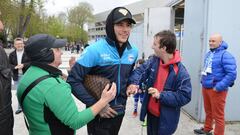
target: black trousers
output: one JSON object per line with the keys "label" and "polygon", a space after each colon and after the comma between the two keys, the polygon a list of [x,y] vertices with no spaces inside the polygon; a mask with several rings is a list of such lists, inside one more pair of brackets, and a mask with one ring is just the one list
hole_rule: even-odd
{"label": "black trousers", "polygon": [[158,135],[158,131],[159,121],[159,117],[157,117],[148,112],[147,115],[147,135]]}
{"label": "black trousers", "polygon": [[118,133],[120,129],[124,115],[120,115],[118,116],[117,116],[113,118],[100,118],[99,116],[95,117],[95,119],[91,121],[91,122],[87,124],[88,135],[118,135]]}
{"label": "black trousers", "polygon": [[0,120],[0,134],[3,135],[13,135],[13,130],[14,120],[12,112],[10,114],[3,119]]}

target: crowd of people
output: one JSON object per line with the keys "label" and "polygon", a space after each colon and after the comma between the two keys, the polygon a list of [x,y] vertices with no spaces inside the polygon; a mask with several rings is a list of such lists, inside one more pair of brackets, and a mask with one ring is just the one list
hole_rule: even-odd
{"label": "crowd of people", "polygon": [[[62,48],[69,49],[66,39],[59,39],[47,34],[37,34],[30,37],[24,45],[23,38],[17,38],[13,41],[15,50],[8,57],[1,46],[0,49],[0,133],[6,135],[12,135],[14,122],[13,117],[13,111],[11,105],[11,79],[15,80],[13,85],[17,86],[17,96],[19,104],[18,110],[14,113],[18,114],[23,111],[28,129],[30,135],[74,135],[78,129],[87,124],[87,131],[89,135],[118,135],[125,114],[127,98],[133,94],[135,99],[133,115],[138,116],[138,102],[139,98],[142,105],[140,115],[140,121],[146,121],[148,135],[173,135],[178,126],[181,108],[191,101],[192,86],[190,76],[187,70],[181,60],[180,52],[176,49],[176,37],[173,31],[167,30],[160,31],[154,35],[151,47],[155,53],[146,60],[142,59],[138,60],[138,50],[136,46],[128,41],[132,27],[136,23],[132,16],[131,12],[125,7],[116,7],[108,15],[106,21],[106,31],[107,37],[85,46],[83,51],[77,61],[73,58],[69,61],[70,65],[69,74],[65,80],[63,74],[58,68],[61,63]],[[220,34],[212,34],[209,40],[209,45],[210,49],[205,57],[201,80],[204,105],[206,116],[204,127],[192,131],[197,134],[205,134],[224,135],[224,111],[226,99],[229,87],[233,86],[237,75],[236,68],[236,62],[231,53],[227,51],[228,45],[223,39]],[[101,91],[101,95],[100,99],[96,99],[85,87],[85,77],[89,75],[98,76],[105,78],[110,81]],[[79,112],[71,94],[86,105],[86,109]],[[80,53],[80,45],[76,46],[77,53]],[[0,20],[0,32],[4,27]],[[215,122],[215,128],[212,127]]]}

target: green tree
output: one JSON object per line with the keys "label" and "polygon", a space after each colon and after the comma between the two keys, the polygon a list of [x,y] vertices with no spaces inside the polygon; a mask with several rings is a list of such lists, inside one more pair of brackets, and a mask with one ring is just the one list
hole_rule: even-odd
{"label": "green tree", "polygon": [[85,2],[81,2],[77,5],[79,6],[74,7],[68,11],[68,18],[69,22],[78,26],[81,28],[83,28],[84,24],[89,23],[87,22],[92,22],[94,19],[93,12],[93,8],[89,3]]}
{"label": "green tree", "polygon": [[[74,7],[68,11],[68,20],[71,25],[70,24],[70,29],[74,27],[76,31],[74,35],[73,33],[75,41],[81,41],[82,43],[86,43],[88,39],[88,35],[86,31],[84,31],[84,24],[95,21],[94,20],[93,10],[93,6],[86,2],[81,2],[75,7]],[[78,27],[80,28],[77,28]],[[79,37],[76,37],[77,36]]]}
{"label": "green tree", "polygon": [[36,10],[40,9],[42,8],[44,3],[43,0],[1,0],[0,5],[2,14],[3,14],[1,19],[3,20],[5,27],[5,35],[7,36],[10,34],[14,35],[12,36],[14,37],[18,36],[23,37],[24,33],[26,32],[27,28],[30,23],[31,17],[34,15],[36,15]]}
{"label": "green tree", "polygon": [[19,24],[18,22],[17,36],[19,37],[23,37],[24,34],[30,21],[30,19],[34,10],[34,0],[30,0],[30,3],[27,3],[26,0],[21,0],[20,7]]}
{"label": "green tree", "polygon": [[47,33],[47,29],[45,23],[46,25],[45,21],[44,23],[45,19],[42,19],[45,17],[41,17],[39,14],[33,13],[31,16],[31,20],[24,35],[27,37],[29,37],[35,34],[40,33]]}
{"label": "green tree", "polygon": [[3,23],[5,27],[4,31],[0,34],[0,39],[3,41],[4,45],[5,46],[6,46],[7,40],[8,35],[12,33],[12,30],[15,30],[17,26],[16,27],[17,19],[16,15],[17,11],[18,7],[17,8],[17,3],[13,1],[7,0],[1,0],[0,5],[1,9],[0,7],[0,11],[1,13],[0,18]]}
{"label": "green tree", "polygon": [[80,40],[79,36],[80,38],[80,33],[81,29],[77,26],[73,24],[69,23],[70,24],[67,24],[65,29],[64,34],[63,36],[67,38],[69,41],[74,42]]}
{"label": "green tree", "polygon": [[58,36],[63,37],[64,33],[63,35],[64,31],[64,27],[65,27],[63,22],[60,22],[62,21],[58,18],[54,16],[51,16],[48,18],[47,27],[48,28],[47,33],[52,35],[54,36]]}
{"label": "green tree", "polygon": [[62,12],[58,14],[58,18],[61,22],[62,23],[65,25],[66,25],[68,20],[67,15],[66,13]]}
{"label": "green tree", "polygon": [[94,17],[92,13],[93,9],[91,5],[85,2],[81,2],[75,7],[69,10],[67,14],[63,12],[56,16],[47,16],[43,8],[45,0],[1,0],[0,5],[0,11],[2,14],[0,18],[3,22],[5,26],[5,29],[3,33],[4,41],[9,37],[15,38],[16,36],[27,37],[31,36],[38,33],[47,33],[56,36],[67,38],[73,42],[77,42],[82,41],[80,42],[86,43],[88,39],[87,32],[83,30],[84,24],[94,21]]}

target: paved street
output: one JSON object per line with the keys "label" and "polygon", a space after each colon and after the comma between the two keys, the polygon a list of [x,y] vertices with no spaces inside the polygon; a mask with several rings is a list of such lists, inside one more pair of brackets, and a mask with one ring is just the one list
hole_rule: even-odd
{"label": "paved street", "polygon": [[[133,99],[131,96],[128,100],[126,113],[123,122],[119,135],[146,135],[146,127],[142,127],[138,117],[136,118],[135,119],[132,115],[133,107]],[[202,124],[197,123],[197,122],[189,117],[189,116],[182,112],[181,115],[179,125],[175,135],[193,135],[193,129],[198,128],[202,126]],[[14,115],[15,120],[14,127],[14,135],[25,135],[27,134],[27,130],[25,126],[22,113],[18,115]],[[233,124],[227,124],[226,127],[226,131],[225,135],[240,135],[240,123],[235,123]],[[77,57],[79,56],[75,54],[71,54],[68,52],[64,52],[64,53],[63,57],[62,55],[63,63],[60,67],[60,69],[62,69],[66,74],[66,70],[65,70],[68,65],[68,60],[71,56],[75,56]],[[12,90],[12,104],[14,111],[14,113],[17,107],[16,90]],[[86,128],[86,126],[77,131],[77,135],[87,135]],[[82,103],[77,100],[75,100],[79,108],[79,110],[81,110],[85,107]],[[9,51],[10,50],[6,51],[9,52]]]}
{"label": "paved street", "polygon": [[[127,109],[123,122],[122,126],[120,130],[119,135],[146,135],[146,127],[142,127],[138,117],[134,118],[132,115],[133,107],[133,99],[131,96],[128,100]],[[179,121],[179,126],[175,134],[176,135],[194,135],[193,133],[193,129],[201,126],[201,124],[199,124],[193,120],[188,117],[185,113],[181,113],[180,122]],[[27,134],[27,130],[25,126],[22,113],[18,115],[16,115],[14,114],[15,121],[14,130],[14,135],[25,135]],[[239,123],[237,124],[227,124],[226,129],[226,134],[224,135],[240,135],[240,125]],[[86,126],[82,128],[78,130],[77,131],[77,135],[87,135],[86,128]],[[13,97],[13,107],[14,111],[15,111],[17,107],[17,103],[15,94],[15,90],[12,91]],[[82,103],[77,100],[75,100],[78,105],[80,111],[81,110],[85,107],[84,106]]]}

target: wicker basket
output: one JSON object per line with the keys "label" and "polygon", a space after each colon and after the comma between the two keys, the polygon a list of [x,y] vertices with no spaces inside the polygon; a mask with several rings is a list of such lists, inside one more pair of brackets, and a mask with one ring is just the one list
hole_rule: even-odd
{"label": "wicker basket", "polygon": [[91,95],[97,100],[99,100],[101,97],[102,92],[105,87],[107,84],[111,84],[109,79],[96,75],[86,75],[84,79],[84,86],[89,93]]}

